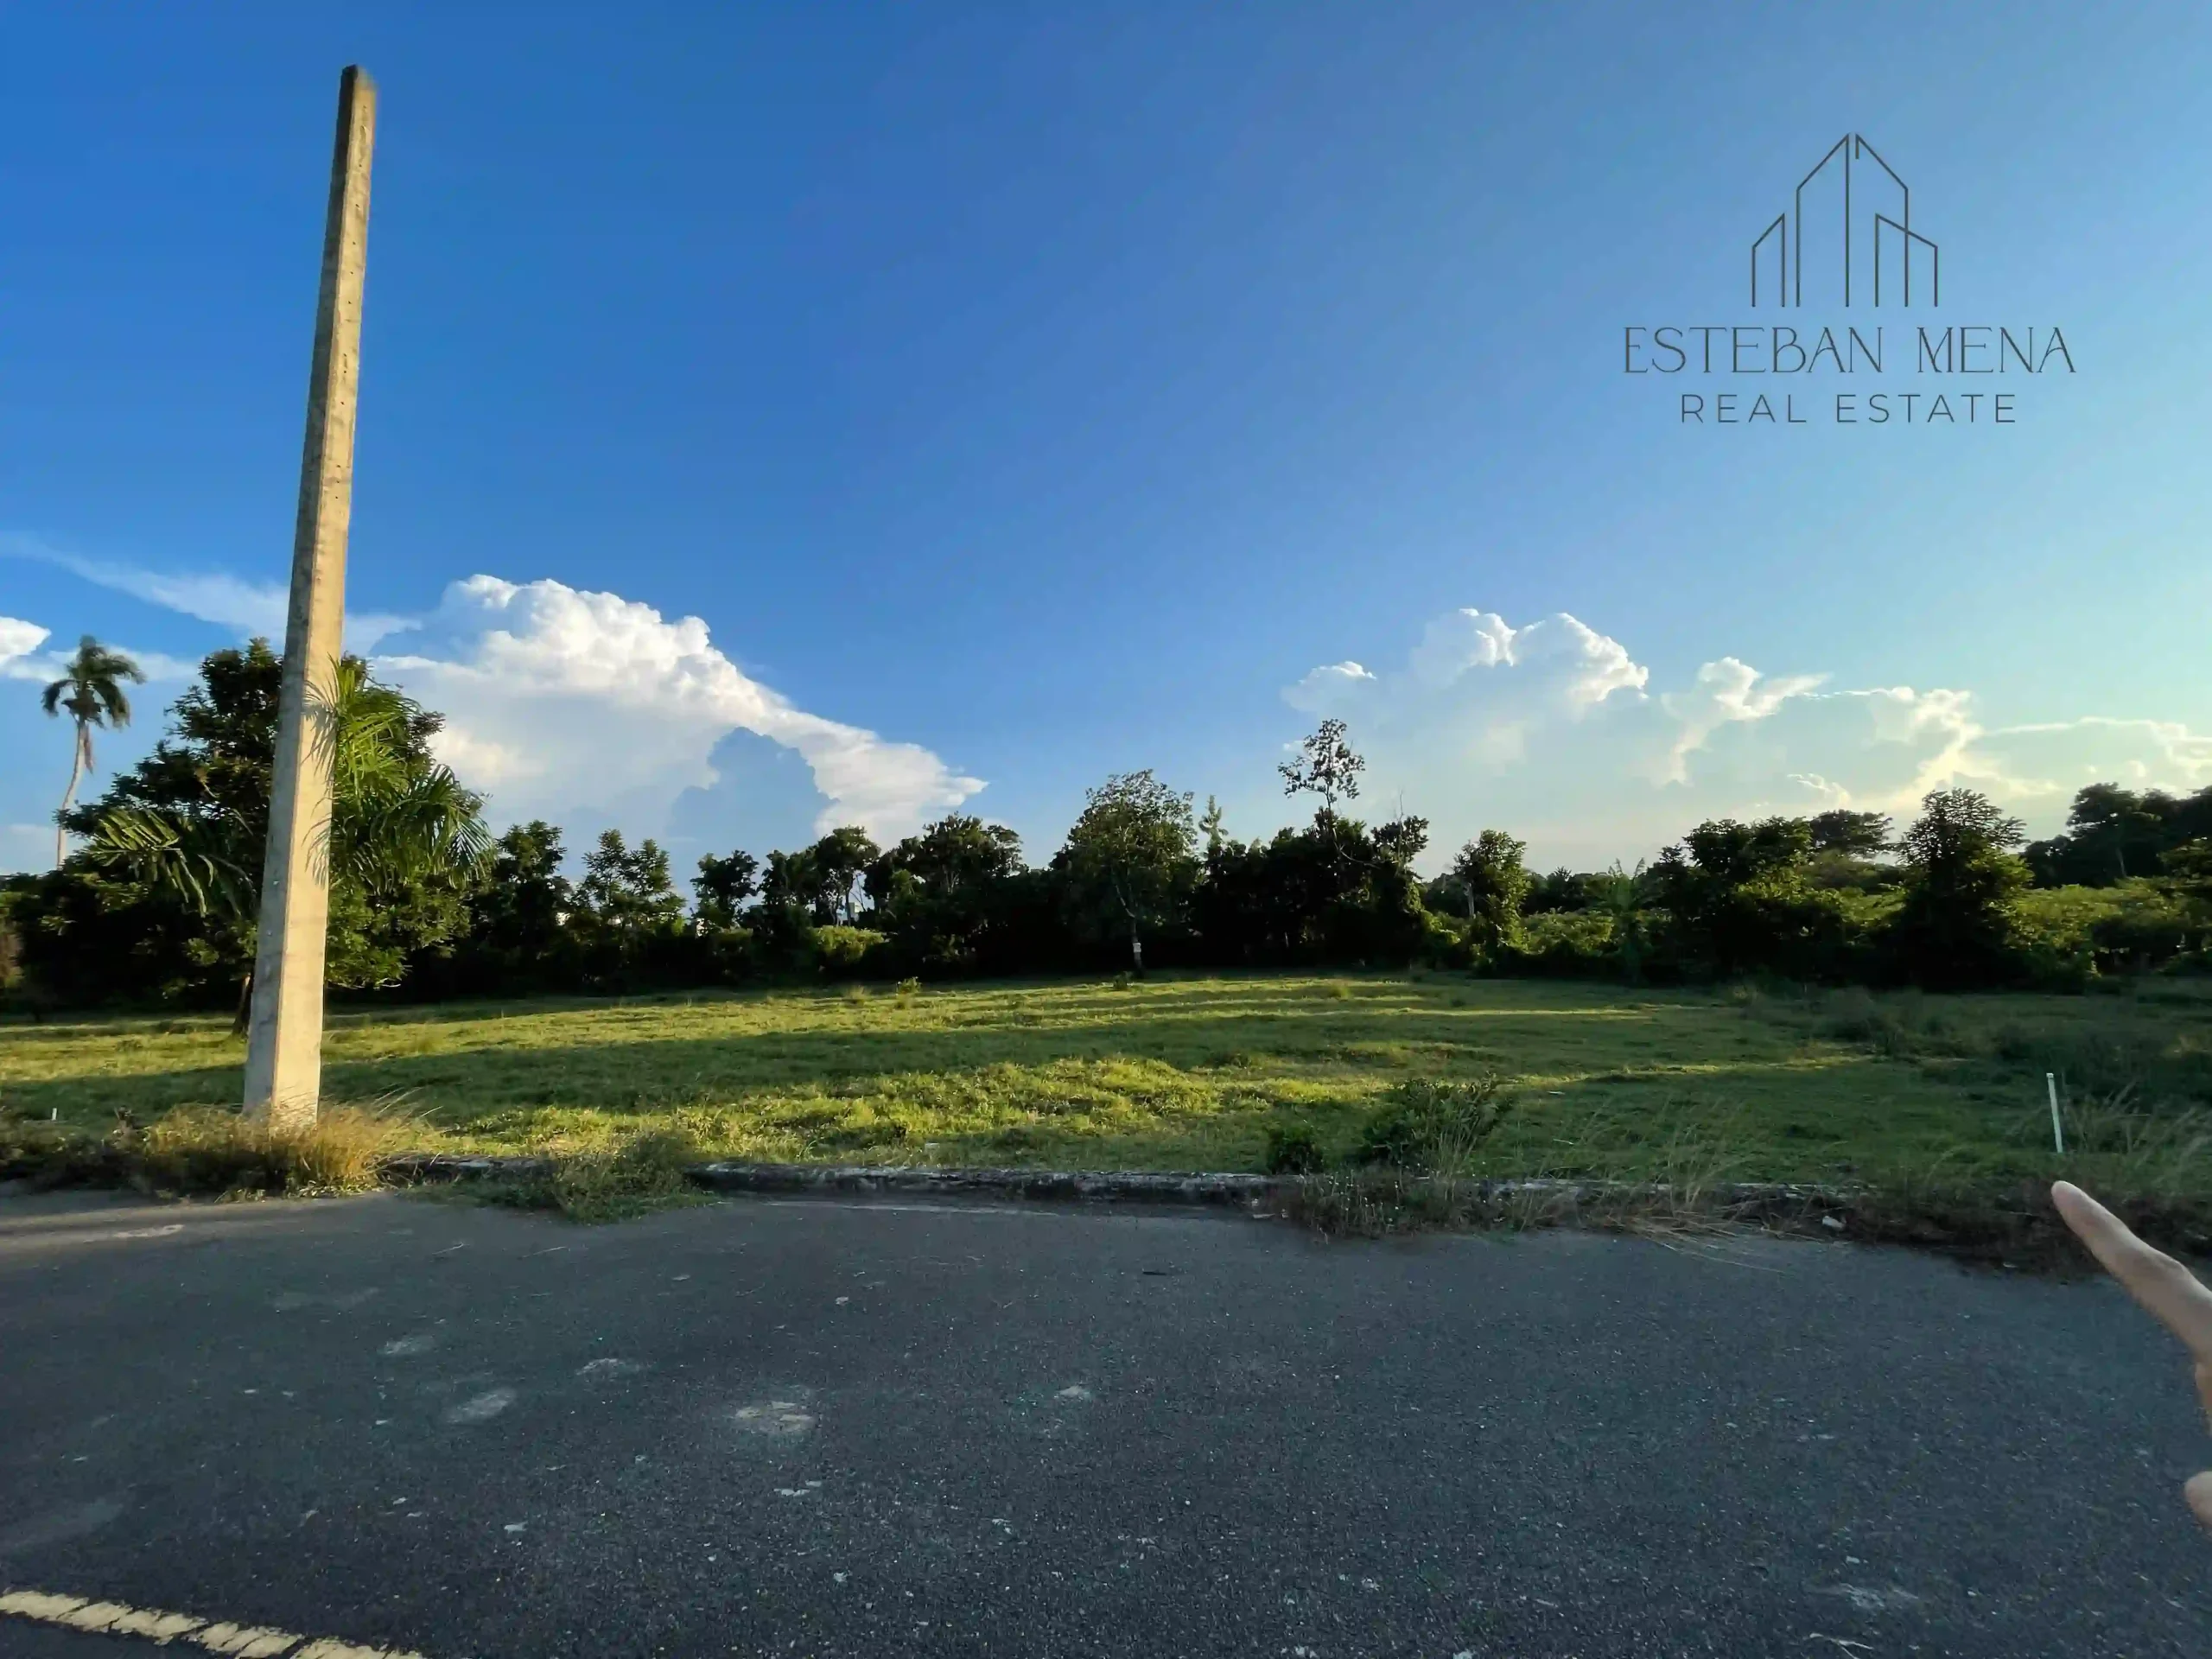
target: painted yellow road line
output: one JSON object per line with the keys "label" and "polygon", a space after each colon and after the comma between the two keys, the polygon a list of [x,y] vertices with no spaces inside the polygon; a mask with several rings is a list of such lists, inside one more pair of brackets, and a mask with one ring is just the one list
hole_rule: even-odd
{"label": "painted yellow road line", "polygon": [[192,1615],[131,1606],[117,1602],[20,1589],[0,1593],[0,1614],[67,1629],[138,1638],[162,1647],[179,1641],[232,1659],[424,1659],[418,1652],[352,1643],[331,1637],[313,1637],[275,1629],[204,1619]]}

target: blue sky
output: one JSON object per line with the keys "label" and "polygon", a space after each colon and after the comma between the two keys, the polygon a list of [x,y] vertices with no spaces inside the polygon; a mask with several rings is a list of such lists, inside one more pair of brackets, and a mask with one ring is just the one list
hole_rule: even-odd
{"label": "blue sky", "polygon": [[[1371,759],[1367,807],[1426,812],[1442,852],[1489,823],[1525,834],[1542,862],[1635,860],[1710,813],[1903,805],[1934,783],[1972,782],[2045,827],[2093,776],[2185,789],[2212,781],[2207,262],[2212,188],[2202,166],[2212,15],[2196,4],[2110,9],[1860,4],[1786,7],[1165,6],[0,9],[0,868],[48,861],[68,738],[35,708],[50,653],[89,631],[164,670],[281,622],[336,70],[359,60],[381,83],[349,601],[356,648],[454,721],[449,756],[493,810],[661,836],[689,859],[852,818],[894,836],[956,803],[1015,825],[1040,859],[1104,773],[1149,765],[1255,834],[1289,818],[1273,765],[1319,714],[1343,713]],[[1623,374],[1624,327],[1785,321],[2062,327],[2076,372],[2015,378],[2012,425],[1686,426],[1673,380]],[[1913,223],[1942,246],[1940,308],[1751,310],[1745,249],[1839,134],[1857,130],[1912,183]],[[143,750],[181,680],[144,687],[133,729],[99,742],[104,770]],[[1878,383],[1735,384],[1798,395],[1802,409]]]}

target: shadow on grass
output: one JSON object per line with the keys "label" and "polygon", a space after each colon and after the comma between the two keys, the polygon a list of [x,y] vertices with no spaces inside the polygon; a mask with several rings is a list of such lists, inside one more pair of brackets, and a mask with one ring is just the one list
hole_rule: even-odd
{"label": "shadow on grass", "polygon": [[[925,995],[929,1017],[947,1022],[919,1028],[861,1020],[902,1017],[828,995],[729,999],[698,1004],[702,1019],[724,1018],[734,1001],[798,1026],[682,1035],[683,1001],[554,1008],[526,1004],[505,1020],[480,1012],[474,1020],[381,1021],[334,1027],[325,1061],[326,1090],[340,1098],[405,1093],[443,1127],[458,1128],[521,1108],[569,1107],[632,1113],[816,1085],[831,1092],[869,1077],[970,1073],[992,1065],[1042,1066],[1060,1061],[1154,1060],[1186,1071],[1495,1069],[1530,1076],[1648,1070],[1662,1052],[1695,1052],[1733,1068],[1714,1028],[1743,1028],[1712,1003],[1600,1005],[1560,997],[1556,1006],[1460,1006],[1468,993],[1377,979],[1344,1000],[1255,981],[1172,988],[1172,993],[1049,993],[1041,1007],[1012,987]],[[20,1115],[91,1121],[123,1110],[151,1115],[180,1104],[235,1101],[243,1080],[239,1063],[127,1072],[102,1058],[68,1076],[9,1082],[5,1104]],[[376,1033],[435,1022],[454,1041],[432,1051],[349,1059],[346,1049]],[[1772,1061],[1790,1046],[1778,1033],[1757,1046]]]}

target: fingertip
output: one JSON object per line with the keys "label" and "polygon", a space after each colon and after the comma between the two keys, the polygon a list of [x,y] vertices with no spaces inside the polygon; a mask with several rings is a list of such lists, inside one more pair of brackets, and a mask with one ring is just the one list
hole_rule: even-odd
{"label": "fingertip", "polygon": [[2194,1477],[2184,1484],[2184,1496],[2191,1510],[2200,1522],[2209,1530],[2212,1530],[2212,1471],[2208,1471]]}

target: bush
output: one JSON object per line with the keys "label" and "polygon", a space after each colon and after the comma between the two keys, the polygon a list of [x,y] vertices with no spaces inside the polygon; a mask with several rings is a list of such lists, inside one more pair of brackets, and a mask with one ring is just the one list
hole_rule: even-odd
{"label": "bush", "polygon": [[2020,895],[2017,905],[2018,934],[2031,982],[2046,988],[2079,988],[2094,976],[2149,969],[2184,957],[2200,923],[2185,903],[2158,882],[2134,879],[2104,887],[2072,887],[2032,889]]}
{"label": "bush", "polygon": [[1544,912],[1524,918],[1518,943],[1500,957],[1497,965],[1501,970],[1549,977],[1592,977],[1612,976],[1620,968],[1612,916],[1592,911]]}
{"label": "bush", "polygon": [[1267,1129],[1262,1169],[1269,1174],[1310,1174],[1324,1168],[1327,1159],[1313,1130],[1306,1125],[1269,1126]]}
{"label": "bush", "polygon": [[1497,1077],[1491,1076],[1469,1083],[1409,1078],[1393,1088],[1386,1100],[1363,1123],[1355,1156],[1357,1162],[1440,1173],[1458,1173],[1503,1120],[1511,1105]]}
{"label": "bush", "polygon": [[871,929],[833,925],[814,927],[810,934],[811,954],[823,976],[831,977],[859,977],[883,960],[886,935]]}

